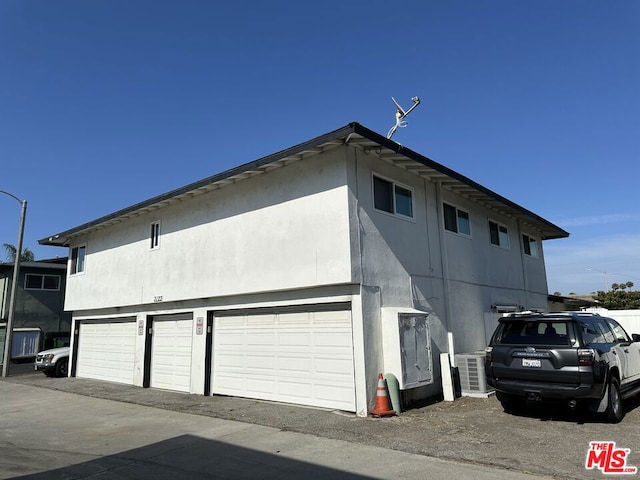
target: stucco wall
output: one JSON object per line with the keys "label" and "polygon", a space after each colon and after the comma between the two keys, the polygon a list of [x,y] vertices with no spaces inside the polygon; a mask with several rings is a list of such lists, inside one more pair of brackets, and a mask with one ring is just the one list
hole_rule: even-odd
{"label": "stucco wall", "polygon": [[[410,307],[429,312],[434,353],[448,351],[447,331],[453,332],[456,352],[471,352],[484,348],[491,324],[485,326],[487,314],[491,312],[491,304],[508,303],[529,308],[545,308],[547,289],[542,244],[538,241],[539,253],[537,258],[522,255],[521,238],[522,232],[537,238],[537,233],[494,211],[488,209],[405,170],[381,161],[376,154],[357,150],[350,156],[350,187],[357,199],[355,220],[359,227],[359,249],[362,253],[362,281],[365,286],[378,286],[381,306]],[[374,173],[413,190],[414,219],[407,219],[381,212],[374,208],[372,178]],[[444,231],[442,224],[442,201],[471,213],[471,237]],[[490,243],[489,220],[505,225],[509,228],[510,248],[496,247]]]}
{"label": "stucco wall", "polygon": [[[144,215],[90,235],[78,244],[87,243],[86,272],[69,277],[66,309],[75,311],[99,308],[212,297],[264,291],[273,291],[352,282],[352,274],[350,258],[346,174],[340,148],[237,183],[158,210],[153,214]],[[160,248],[152,251],[149,247],[150,224],[155,221],[161,222]]]}

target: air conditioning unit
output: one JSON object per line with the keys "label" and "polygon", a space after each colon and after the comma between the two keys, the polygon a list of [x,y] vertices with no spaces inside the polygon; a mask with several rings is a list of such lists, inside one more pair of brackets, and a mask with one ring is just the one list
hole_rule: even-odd
{"label": "air conditioning unit", "polygon": [[493,392],[492,388],[487,388],[484,365],[485,357],[484,352],[479,352],[468,354],[455,354],[456,365],[458,369],[462,396],[485,398],[489,397]]}

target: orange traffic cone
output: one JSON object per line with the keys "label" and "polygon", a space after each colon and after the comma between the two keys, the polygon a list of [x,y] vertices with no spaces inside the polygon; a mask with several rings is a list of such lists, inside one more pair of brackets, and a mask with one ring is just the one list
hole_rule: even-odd
{"label": "orange traffic cone", "polygon": [[380,417],[393,416],[397,414],[392,408],[383,377],[382,373],[380,372],[378,380],[376,403],[376,405],[374,409],[370,411],[370,414],[376,417]]}

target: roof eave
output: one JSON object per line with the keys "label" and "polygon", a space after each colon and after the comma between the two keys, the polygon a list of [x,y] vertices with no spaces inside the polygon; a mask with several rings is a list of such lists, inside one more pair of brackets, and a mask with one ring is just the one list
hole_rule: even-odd
{"label": "roof eave", "polygon": [[304,158],[308,152],[312,154],[319,153],[323,147],[347,143],[354,133],[388,150],[437,172],[440,176],[454,180],[458,184],[467,187],[500,204],[508,207],[510,211],[515,212],[535,225],[544,239],[566,238],[570,234],[543,218],[451,169],[430,159],[355,122],[353,122],[343,127],[310,140],[250,162],[133,205],[60,233],[38,240],[39,245],[68,246],[73,238],[88,231],[117,221],[149,209],[158,208],[184,196],[193,196],[198,192],[203,193],[218,187],[225,182],[234,182],[239,178],[245,178],[253,172],[265,171],[270,165],[281,163],[285,165],[287,160],[295,157]]}

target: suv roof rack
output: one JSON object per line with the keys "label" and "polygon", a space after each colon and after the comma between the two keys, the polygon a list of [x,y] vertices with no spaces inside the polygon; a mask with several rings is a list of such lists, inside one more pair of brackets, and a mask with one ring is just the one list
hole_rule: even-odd
{"label": "suv roof rack", "polygon": [[505,315],[501,318],[554,318],[563,317],[576,318],[588,316],[592,317],[595,316],[600,317],[600,314],[595,312],[571,311],[545,313],[534,311],[524,311],[520,312],[512,312]]}

